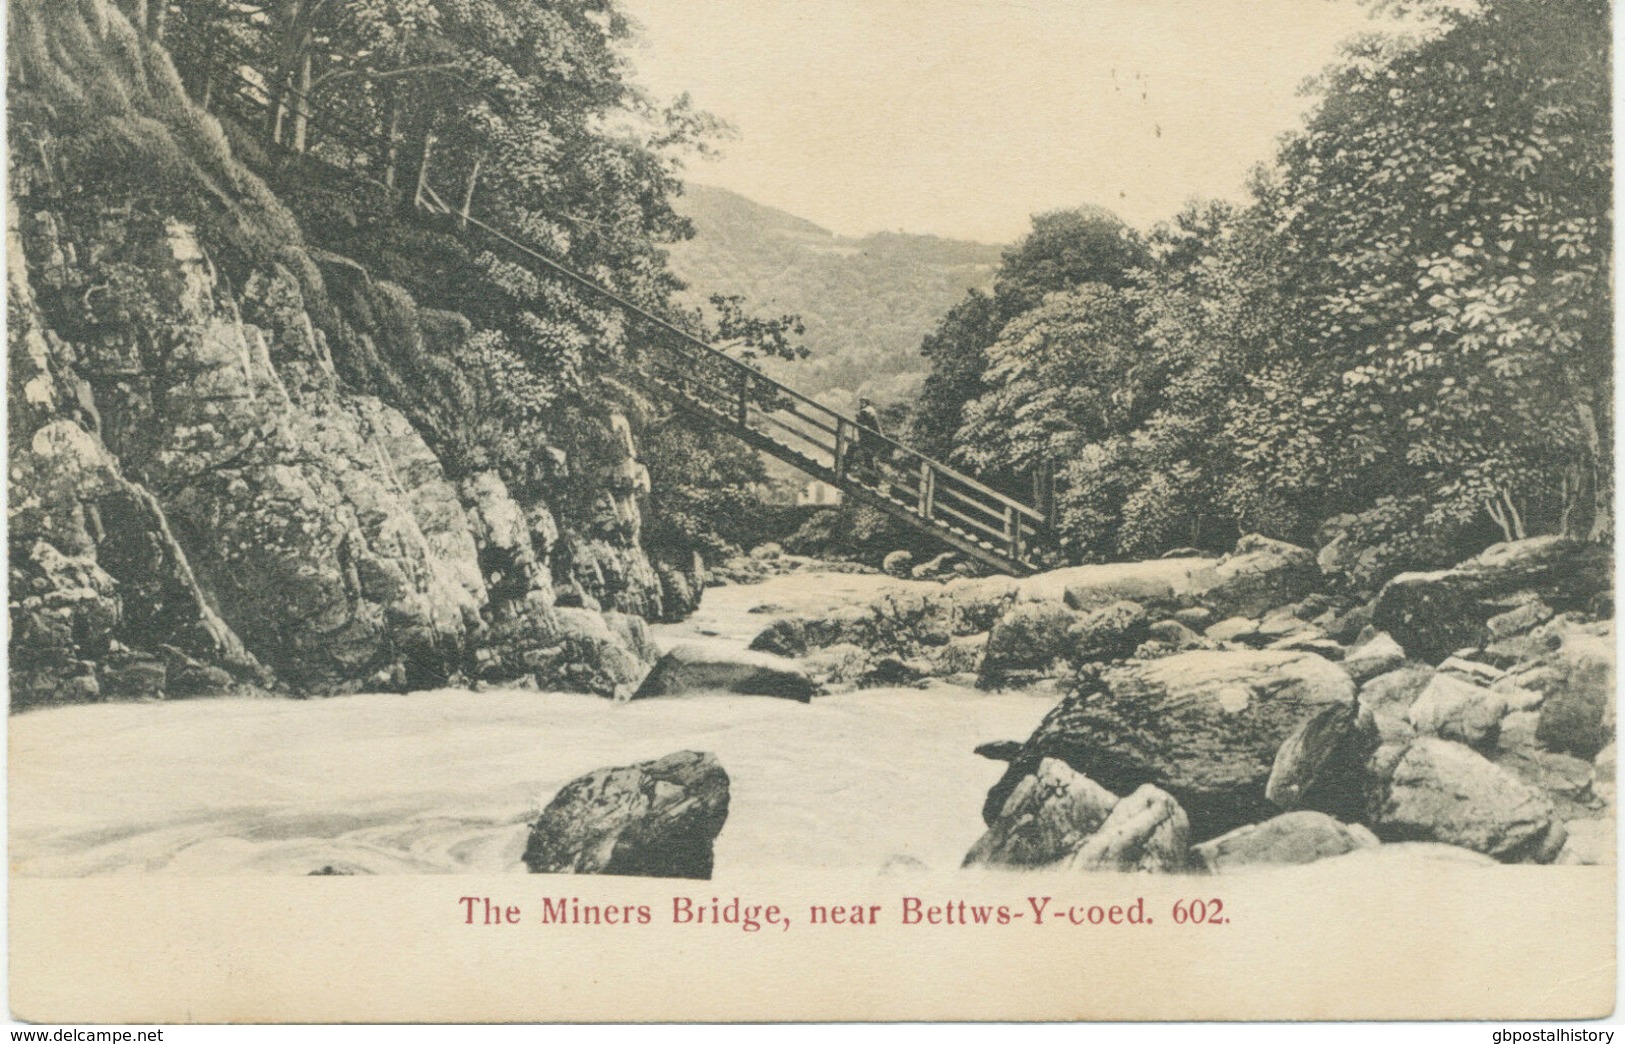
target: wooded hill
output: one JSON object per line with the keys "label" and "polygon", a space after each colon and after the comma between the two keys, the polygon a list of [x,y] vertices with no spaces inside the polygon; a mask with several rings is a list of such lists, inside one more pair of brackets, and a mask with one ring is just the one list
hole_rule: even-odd
{"label": "wooded hill", "polygon": [[838,236],[810,222],[721,188],[689,184],[673,206],[694,225],[694,237],[671,247],[671,269],[691,287],[682,297],[696,306],[712,293],[743,295],[747,307],[763,313],[800,315],[808,358],[792,363],[768,363],[767,369],[808,394],[825,396],[837,408],[846,407],[860,393],[882,402],[907,400],[916,395],[926,367],[916,351],[920,340],[968,289],[989,289],[1000,254],[1000,247],[927,235],[884,232],[857,238]]}

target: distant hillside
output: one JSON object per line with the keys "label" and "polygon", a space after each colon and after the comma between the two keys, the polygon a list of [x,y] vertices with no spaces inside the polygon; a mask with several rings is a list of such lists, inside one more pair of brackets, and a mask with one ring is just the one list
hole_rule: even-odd
{"label": "distant hillside", "polygon": [[918,350],[921,340],[970,287],[990,287],[1002,247],[923,235],[880,233],[857,239],[838,236],[810,222],[723,189],[691,184],[677,206],[696,225],[696,238],[672,248],[672,268],[692,286],[688,297],[697,305],[711,293],[742,294],[757,313],[799,313],[805,322],[809,359],[776,367],[775,372],[809,394],[822,395],[832,406],[847,406],[860,391],[883,403],[909,399],[916,393],[926,368]]}

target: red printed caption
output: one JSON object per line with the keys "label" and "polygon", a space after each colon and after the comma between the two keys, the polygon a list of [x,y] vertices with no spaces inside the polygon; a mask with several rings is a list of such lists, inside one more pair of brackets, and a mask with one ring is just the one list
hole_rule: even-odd
{"label": "red printed caption", "polygon": [[1157,925],[1216,927],[1231,923],[1223,899],[1212,897],[1151,902],[1143,897],[1117,902],[1076,901],[1047,896],[1029,896],[1025,902],[990,904],[961,899],[932,900],[907,895],[895,903],[812,904],[794,919],[781,904],[748,901],[739,897],[676,897],[658,904],[618,904],[586,901],[568,896],[544,898],[521,906],[484,896],[463,896],[457,900],[460,923],[470,926],[542,925],[636,927],[657,924],[730,928],[745,932],[788,931],[793,923],[823,928],[886,925],[909,927],[1042,927],[1060,925],[1079,927],[1145,927]]}

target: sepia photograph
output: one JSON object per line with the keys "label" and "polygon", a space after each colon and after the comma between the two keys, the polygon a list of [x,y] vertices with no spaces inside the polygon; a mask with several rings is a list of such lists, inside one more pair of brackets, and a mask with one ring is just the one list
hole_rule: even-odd
{"label": "sepia photograph", "polygon": [[7,3],[8,984],[12,1019],[33,1024],[1606,1019],[1616,1006],[1613,14],[1602,0],[13,0]]}

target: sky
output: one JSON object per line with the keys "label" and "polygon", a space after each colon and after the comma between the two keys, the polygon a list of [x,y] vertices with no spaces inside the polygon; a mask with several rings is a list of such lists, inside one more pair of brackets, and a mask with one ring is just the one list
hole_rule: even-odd
{"label": "sky", "polygon": [[719,160],[689,159],[689,180],[725,187],[850,236],[892,229],[1005,244],[1023,235],[1032,213],[1089,203],[1105,206],[1141,229],[1171,216],[1192,196],[1241,198],[1249,168],[1272,155],[1278,135],[1298,126],[1311,100],[1299,94],[1302,83],[1336,57],[1341,40],[1378,26],[1356,0],[623,0],[622,6],[642,28],[630,55],[640,81],[659,97],[689,91],[695,102],[737,128]]}

